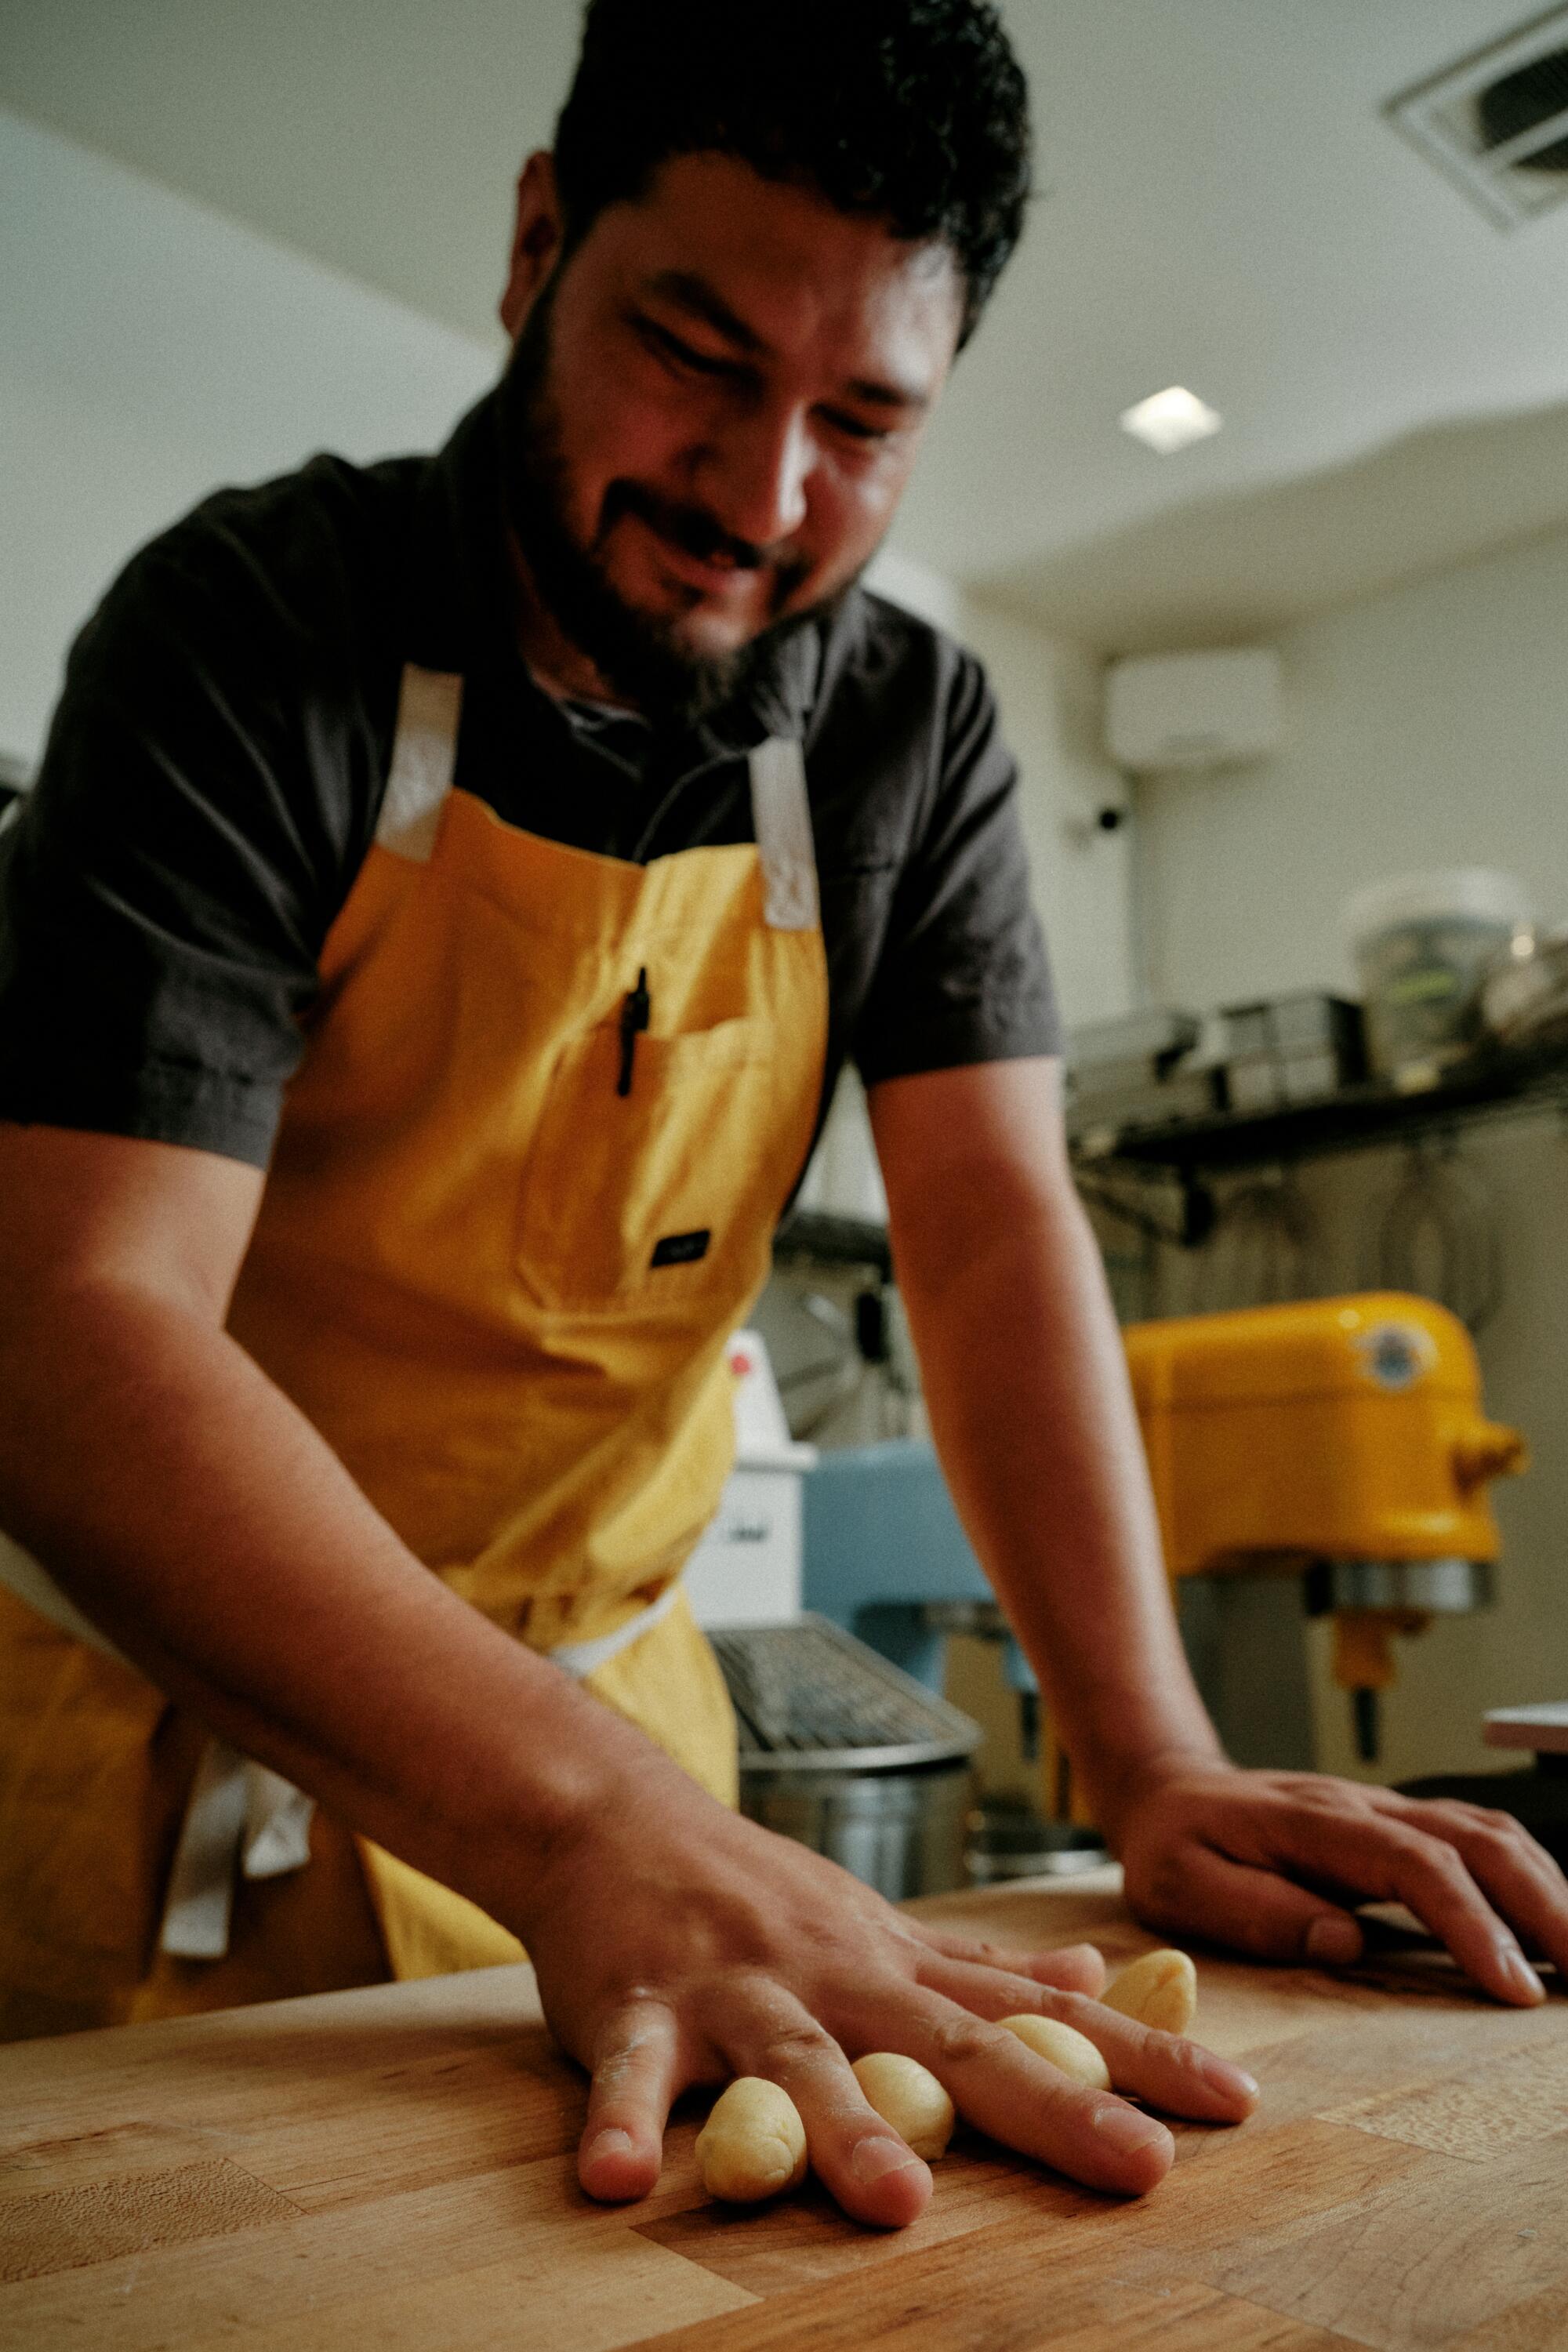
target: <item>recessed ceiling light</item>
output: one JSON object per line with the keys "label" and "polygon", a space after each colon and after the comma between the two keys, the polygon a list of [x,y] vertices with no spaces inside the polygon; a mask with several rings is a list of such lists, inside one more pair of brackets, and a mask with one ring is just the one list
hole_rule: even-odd
{"label": "recessed ceiling light", "polygon": [[1178,385],[1160,391],[1123,412],[1119,420],[1122,429],[1161,454],[1172,454],[1220,430],[1223,421],[1221,415],[1185,388]]}

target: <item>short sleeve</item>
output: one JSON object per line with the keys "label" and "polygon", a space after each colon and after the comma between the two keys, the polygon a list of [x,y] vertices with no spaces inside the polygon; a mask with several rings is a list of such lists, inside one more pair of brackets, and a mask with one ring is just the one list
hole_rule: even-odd
{"label": "short sleeve", "polygon": [[203,509],[132,561],[74,644],[38,779],[0,836],[0,1117],[190,1145],[264,1167],[276,1132],[284,1086],[299,1061],[323,937],[363,851],[367,789],[331,687],[332,658],[253,548]]}
{"label": "short sleeve", "polygon": [[1016,808],[1017,770],[1002,740],[995,704],[980,665],[963,655],[945,709],[929,810],[900,873],[876,971],[851,1045],[864,1081],[1060,1051],[1061,1031],[1043,935],[1030,898],[1026,856]]}

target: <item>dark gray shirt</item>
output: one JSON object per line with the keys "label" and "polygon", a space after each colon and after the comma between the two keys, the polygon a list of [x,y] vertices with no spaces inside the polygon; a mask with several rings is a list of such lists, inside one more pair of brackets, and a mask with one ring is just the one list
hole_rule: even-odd
{"label": "dark gray shirt", "polygon": [[743,707],[679,736],[555,700],[534,684],[514,645],[493,395],[468,415],[441,455],[358,467],[327,456],[261,488],[218,492],[132,559],[76,641],[37,782],[0,838],[0,1117],[193,1145],[264,1166],[310,1030],[322,944],[374,837],[405,662],[465,676],[456,781],[510,824],[567,845],[639,863],[685,847],[752,839],[747,750],[769,733],[803,740],[820,880],[832,1012],[823,1105],[847,1054],[870,1085],[884,1077],[1058,1050],[1058,1027],[1015,810],[1016,775],[979,664],[941,634],[863,590],[784,646]]}

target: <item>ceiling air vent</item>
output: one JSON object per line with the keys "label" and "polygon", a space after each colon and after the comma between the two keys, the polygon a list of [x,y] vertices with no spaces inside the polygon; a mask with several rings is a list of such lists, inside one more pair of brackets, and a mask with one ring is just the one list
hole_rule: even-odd
{"label": "ceiling air vent", "polygon": [[1495,226],[1512,227],[1568,199],[1568,5],[1552,9],[1484,48],[1400,93],[1387,102],[1383,112],[1424,155],[1459,184]]}

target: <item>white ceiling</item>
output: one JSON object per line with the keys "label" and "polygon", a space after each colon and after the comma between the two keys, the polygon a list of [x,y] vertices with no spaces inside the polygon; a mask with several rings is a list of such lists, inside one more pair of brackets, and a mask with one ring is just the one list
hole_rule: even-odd
{"label": "white ceiling", "polygon": [[[1302,613],[1568,520],[1568,205],[1507,235],[1491,227],[1379,119],[1387,96],[1535,13],[1518,0],[1005,0],[1036,98],[1044,191],[1024,247],[953,385],[898,530],[905,551],[1108,649],[1258,633]],[[512,176],[522,152],[546,141],[574,53],[578,0],[0,0],[0,100],[476,337],[491,337]],[[1222,434],[1173,458],[1159,458],[1117,430],[1121,409],[1171,381],[1185,382],[1226,417]]]}
{"label": "white ceiling", "polygon": [[1427,426],[1340,467],[1249,490],[1215,492],[987,576],[986,593],[1057,631],[1113,653],[1223,646],[1275,633],[1296,620],[1568,526],[1568,404],[1540,411]]}

